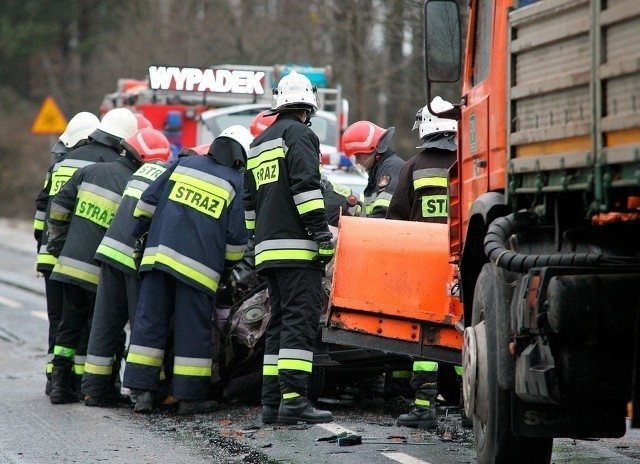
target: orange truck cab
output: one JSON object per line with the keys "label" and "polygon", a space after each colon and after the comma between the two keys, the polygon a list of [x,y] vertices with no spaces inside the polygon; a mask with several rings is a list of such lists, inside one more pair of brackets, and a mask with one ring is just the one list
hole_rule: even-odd
{"label": "orange truck cab", "polygon": [[[359,238],[350,235],[368,219],[341,220],[338,243],[330,315],[323,336],[335,339],[341,330],[343,342],[374,344],[411,355],[451,359],[452,326],[462,332],[463,389],[466,415],[473,420],[477,464],[550,464],[554,438],[622,437],[630,426],[640,428],[640,208],[640,9],[638,0],[426,0],[424,9],[425,67],[428,103],[437,95],[458,95],[451,110],[436,115],[458,121],[458,159],[450,170],[448,244],[441,238],[422,241],[417,236],[436,231],[378,222],[358,230]],[[455,264],[449,280],[436,269]],[[446,299],[453,300],[449,318],[441,308]],[[421,271],[422,282],[407,271],[414,266]],[[466,31],[461,30],[462,17],[467,19]],[[440,298],[430,296],[439,285]],[[408,254],[398,242],[412,248]]]}
{"label": "orange truck cab", "polygon": [[640,117],[637,102],[640,96],[640,2],[629,0],[610,2],[595,0],[469,0],[466,46],[462,47],[460,4],[454,0],[425,0],[425,65],[428,100],[446,89],[460,94],[457,104],[443,116],[458,120],[458,161],[450,173],[450,259],[459,264],[460,294],[464,317],[463,355],[465,411],[474,421],[475,448],[478,464],[523,462],[549,464],[554,437],[620,437],[626,433],[627,423],[639,428],[640,354],[640,225],[637,202],[640,191]]}

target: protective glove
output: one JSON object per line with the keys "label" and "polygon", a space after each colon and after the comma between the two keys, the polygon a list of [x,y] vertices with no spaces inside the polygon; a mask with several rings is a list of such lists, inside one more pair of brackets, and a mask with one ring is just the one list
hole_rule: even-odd
{"label": "protective glove", "polygon": [[327,240],[318,242],[318,254],[313,258],[313,262],[326,266],[333,258],[335,250],[335,246],[331,240]]}
{"label": "protective glove", "polygon": [[47,245],[47,252],[53,256],[57,258],[59,257],[64,245],[64,242],[48,242]]}
{"label": "protective glove", "polygon": [[146,246],[147,234],[145,234],[136,238],[133,250],[132,256],[137,265],[139,266],[143,256]]}

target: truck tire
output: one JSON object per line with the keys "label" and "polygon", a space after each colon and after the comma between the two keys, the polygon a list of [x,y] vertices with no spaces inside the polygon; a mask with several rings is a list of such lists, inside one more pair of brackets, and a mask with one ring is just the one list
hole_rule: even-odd
{"label": "truck tire", "polygon": [[[474,339],[475,349],[478,354],[483,357],[478,364],[478,371],[485,370],[487,372],[477,372],[474,391],[475,411],[482,411],[478,414],[473,413],[473,423],[475,443],[478,464],[508,464],[516,462],[530,464],[549,464],[551,459],[553,438],[530,438],[516,437],[511,431],[511,414],[510,391],[499,389],[498,384],[498,341],[501,334],[497,333],[497,317],[510,317],[507,305],[510,300],[501,270],[492,264],[485,264],[476,283],[473,304],[472,330],[477,330],[477,335]],[[465,335],[465,350],[472,348],[467,346],[467,338]],[[471,393],[465,384],[465,395]],[[485,381],[487,385],[479,385]]]}

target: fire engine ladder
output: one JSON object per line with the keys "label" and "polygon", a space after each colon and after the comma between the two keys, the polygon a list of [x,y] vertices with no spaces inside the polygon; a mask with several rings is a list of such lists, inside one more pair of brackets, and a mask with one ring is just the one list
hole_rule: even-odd
{"label": "fire engine ladder", "polygon": [[320,110],[331,112],[336,115],[336,123],[337,127],[336,136],[336,141],[335,146],[340,147],[340,137],[343,108],[343,104],[341,84],[337,84],[335,88],[318,88],[317,91],[318,106]]}

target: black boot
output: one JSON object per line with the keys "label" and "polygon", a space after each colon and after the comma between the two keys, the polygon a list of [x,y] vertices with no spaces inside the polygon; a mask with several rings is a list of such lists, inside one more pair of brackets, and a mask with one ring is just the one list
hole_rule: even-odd
{"label": "black boot", "polygon": [[145,414],[153,412],[157,406],[157,404],[155,392],[150,391],[132,390],[132,396],[135,398],[134,411],[140,413]]}
{"label": "black boot", "polygon": [[278,412],[278,423],[287,424],[294,424],[301,422],[316,424],[317,423],[327,423],[333,421],[333,417],[330,411],[316,409],[307,398],[301,396],[292,399],[282,400]]}
{"label": "black boot", "polygon": [[437,429],[437,413],[434,405],[431,407],[425,408],[417,407],[408,413],[407,414],[403,414],[398,417],[396,422],[398,426],[404,426],[432,430]]}
{"label": "black boot", "polygon": [[78,400],[75,391],[73,387],[74,375],[72,371],[72,364],[65,361],[54,363],[52,374],[51,389],[49,397],[52,404],[63,404],[77,402]]}
{"label": "black boot", "polygon": [[220,405],[217,401],[213,400],[179,400],[178,410],[178,414],[184,415],[197,414],[202,414],[214,412],[220,410]]}
{"label": "black boot", "polygon": [[273,424],[277,423],[278,417],[279,405],[262,405],[262,420],[263,424]]}

